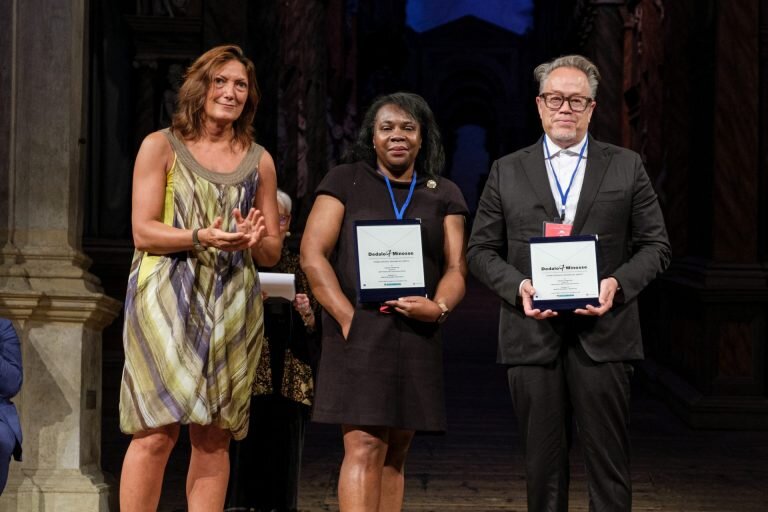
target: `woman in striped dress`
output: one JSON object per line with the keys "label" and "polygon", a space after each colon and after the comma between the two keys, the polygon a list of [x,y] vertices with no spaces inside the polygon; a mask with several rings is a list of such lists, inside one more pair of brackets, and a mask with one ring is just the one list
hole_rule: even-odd
{"label": "woman in striped dress", "polygon": [[204,53],[187,71],[171,128],[148,135],[139,149],[134,168],[132,221],[135,250],[126,296],[124,335],[125,360],[120,403],[121,430],[133,436],[121,470],[120,502],[122,512],[157,510],[165,466],[183,423],[188,425],[192,449],[186,485],[189,512],[223,509],[229,471],[228,445],[231,438],[242,439],[247,433],[251,390],[263,340],[263,323],[261,295],[254,259],[276,264],[280,256],[275,169],[271,156],[253,141],[251,125],[259,98],[254,67],[237,46],[221,46]]}

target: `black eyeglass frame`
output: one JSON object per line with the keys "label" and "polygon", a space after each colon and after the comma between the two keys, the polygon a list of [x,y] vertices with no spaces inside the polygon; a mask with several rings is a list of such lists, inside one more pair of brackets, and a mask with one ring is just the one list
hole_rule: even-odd
{"label": "black eyeglass frame", "polygon": [[[590,104],[594,102],[594,98],[578,95],[574,95],[567,97],[558,93],[542,93],[538,96],[543,100],[545,106],[552,110],[559,110],[562,106],[564,102],[567,102],[571,110],[578,113],[586,111]],[[562,98],[562,101],[557,107],[549,105],[549,98],[554,96]],[[586,100],[583,108],[581,109],[575,108],[571,101],[575,99],[581,99]]]}

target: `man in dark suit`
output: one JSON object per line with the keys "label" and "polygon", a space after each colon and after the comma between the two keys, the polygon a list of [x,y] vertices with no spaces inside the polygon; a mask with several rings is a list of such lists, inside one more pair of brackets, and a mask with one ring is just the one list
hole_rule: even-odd
{"label": "man in dark suit", "polygon": [[[534,74],[539,83],[538,110],[545,134],[537,143],[495,161],[478,206],[467,253],[471,273],[501,297],[498,361],[508,366],[508,379],[525,453],[529,512],[568,510],[569,454],[573,418],[584,446],[591,511],[629,511],[631,507],[630,453],[628,432],[631,361],[643,358],[637,302],[639,292],[669,265],[670,251],[664,221],[656,196],[638,154],[594,139],[587,132],[595,103],[599,74],[595,65],[584,57],[572,54],[538,66]],[[571,311],[534,310],[529,238],[541,235],[545,221],[572,235],[598,234],[599,306],[587,305]]]}
{"label": "man in dark suit", "polygon": [[11,400],[19,391],[22,383],[22,369],[20,345],[19,340],[11,322],[5,318],[0,318],[0,493],[1,495],[6,483],[11,455],[20,461],[21,453],[21,430],[16,409]]}

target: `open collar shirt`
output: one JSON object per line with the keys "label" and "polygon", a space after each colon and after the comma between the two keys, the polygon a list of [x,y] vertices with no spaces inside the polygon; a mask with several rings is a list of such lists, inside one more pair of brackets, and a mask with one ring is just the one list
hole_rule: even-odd
{"label": "open collar shirt", "polygon": [[[586,142],[587,135],[579,142],[567,148],[560,148],[549,136],[545,134],[546,142],[550,153],[548,158],[547,151],[542,143],[547,175],[558,212],[562,210],[562,200],[553,172],[556,174],[563,192],[567,189],[575,169],[576,174],[565,204],[565,224],[573,224],[576,213],[577,205],[584,179],[589,147],[585,149],[583,156],[579,163],[579,153]],[[578,161],[578,169],[576,167]]]}

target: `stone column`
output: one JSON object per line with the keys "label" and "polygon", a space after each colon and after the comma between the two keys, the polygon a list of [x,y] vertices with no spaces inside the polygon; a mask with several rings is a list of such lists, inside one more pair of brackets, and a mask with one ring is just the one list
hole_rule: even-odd
{"label": "stone column", "polygon": [[82,214],[82,182],[86,141],[87,63],[87,0],[5,0],[0,3],[0,82],[4,92],[0,97],[0,220],[0,315],[12,319],[22,341],[24,381],[20,395],[15,399],[20,415],[24,437],[22,462],[12,462],[9,482],[0,500],[2,511],[108,511],[111,491],[100,470],[101,350],[101,330],[115,318],[121,304],[103,294],[98,279],[87,272],[90,262],[80,249]]}

